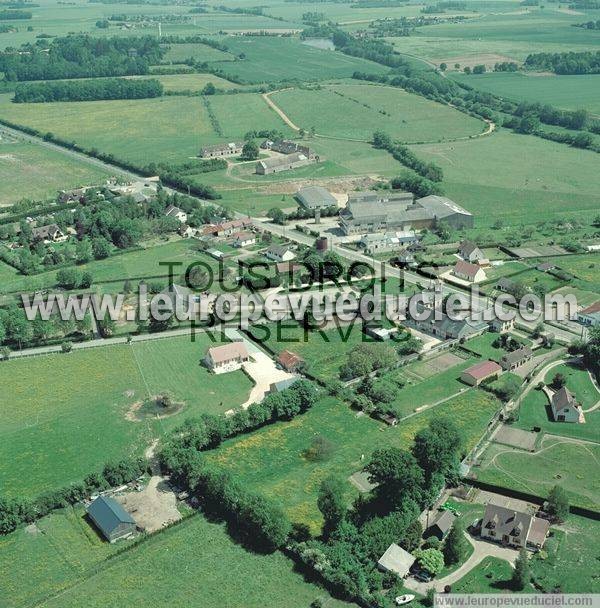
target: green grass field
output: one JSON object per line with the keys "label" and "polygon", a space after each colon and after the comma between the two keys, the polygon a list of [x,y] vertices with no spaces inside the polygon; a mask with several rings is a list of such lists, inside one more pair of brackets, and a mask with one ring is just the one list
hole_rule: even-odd
{"label": "green grass field", "polygon": [[351,605],[330,598],[325,591],[310,583],[294,571],[293,563],[280,553],[261,555],[250,553],[232,541],[222,525],[209,522],[199,514],[118,556],[113,555],[117,549],[122,549],[127,542],[113,546],[101,540],[83,518],[82,510],[67,509],[42,519],[37,525],[41,532],[33,533],[20,530],[0,540],[0,571],[3,581],[3,608],[22,608],[34,604],[48,607],[95,606],[144,604],[151,596],[153,605],[164,608],[189,606],[191,589],[201,583],[202,605],[208,608],[236,605],[242,597],[244,606],[254,607],[286,605],[292,608],[304,608],[317,598],[322,598],[330,608],[340,608]]}
{"label": "green grass field", "polygon": [[463,137],[480,133],[487,126],[482,122],[450,108],[396,88],[355,84],[351,85],[336,85],[316,90],[293,89],[276,93],[270,97],[296,124],[308,131],[311,127],[315,127],[317,133],[327,136],[371,141],[374,130],[381,130],[404,142],[433,141]]}
{"label": "green grass field", "polygon": [[569,494],[572,504],[597,510],[600,493],[600,469],[597,465],[600,461],[600,445],[591,443],[579,443],[556,436],[546,435],[536,451],[532,453],[492,443],[484,453],[480,467],[476,469],[477,479],[507,488],[512,488],[546,498],[550,488],[559,483]]}
{"label": "green grass field", "polygon": [[55,197],[58,190],[81,186],[101,183],[109,177],[108,173],[99,168],[56,151],[33,144],[20,142],[16,143],[3,143],[0,138],[0,207],[12,204],[26,198],[37,200],[43,200]]}
{"label": "green grass field", "polygon": [[600,277],[600,254],[595,253],[578,255],[562,256],[549,259],[562,269],[576,276],[577,278],[589,283],[597,285]]}
{"label": "green grass field", "polygon": [[[330,397],[324,398],[307,413],[288,423],[279,423],[266,427],[248,435],[227,441],[218,449],[206,455],[208,459],[232,471],[236,478],[249,487],[256,488],[280,501],[293,521],[307,523],[316,534],[321,527],[321,516],[316,505],[318,489],[322,479],[331,474],[346,478],[363,467],[374,449],[390,446],[409,447],[416,432],[434,418],[444,416],[451,418],[462,430],[468,446],[472,447],[476,443],[499,404],[493,397],[481,391],[470,391],[463,395],[416,415],[394,427],[389,427],[366,416],[359,416],[346,405]],[[324,437],[332,444],[332,456],[321,463],[308,460],[302,455],[317,434]],[[348,493],[355,493],[352,485],[348,484]]]}
{"label": "green grass field", "polygon": [[465,207],[475,215],[476,226],[489,226],[500,218],[507,224],[536,223],[540,218],[551,219],[556,217],[573,216],[589,222],[597,213],[597,191],[600,186],[600,174],[595,169],[597,158],[595,153],[578,150],[531,136],[513,134],[503,130],[491,136],[468,141],[412,146],[416,154],[427,160],[434,161],[442,167],[445,175],[444,184],[446,195]]}
{"label": "green grass field", "polygon": [[344,55],[338,52],[322,50],[303,44],[297,38],[263,37],[239,37],[226,39],[229,52],[238,55],[243,53],[245,57],[242,61],[211,63],[228,75],[249,83],[273,82],[291,80],[313,81],[349,77],[356,71],[366,71],[372,73],[386,73],[388,69],[372,62]]}
{"label": "green grass field", "polygon": [[600,114],[600,100],[598,94],[600,79],[597,75],[569,75],[557,76],[547,75],[543,76],[518,73],[501,73],[497,72],[474,76],[452,75],[455,79],[477,89],[483,90],[505,98],[520,101],[547,103],[563,109],[572,110],[583,108],[596,115]]}
{"label": "green grass field", "polygon": [[[242,370],[224,375],[211,375],[200,363],[210,343],[206,335],[197,332],[195,343],[187,336],[136,343],[132,345],[109,346],[77,351],[67,355],[49,355],[10,361],[0,367],[0,384],[10,392],[11,398],[3,407],[3,421],[0,425],[0,458],[12,465],[0,471],[0,484],[7,495],[32,495],[79,479],[102,466],[108,460],[142,452],[152,439],[180,423],[187,416],[203,412],[221,413],[244,402],[247,398],[252,385]],[[162,391],[170,391],[176,401],[184,402],[184,410],[171,417],[160,420],[145,418],[140,421],[130,419],[135,404]]]}
{"label": "green grass field", "polygon": [[179,63],[191,58],[197,61],[203,62],[226,61],[234,61],[236,57],[231,54],[211,47],[207,45],[199,43],[180,43],[169,45],[169,49],[165,55],[164,60],[174,63]]}

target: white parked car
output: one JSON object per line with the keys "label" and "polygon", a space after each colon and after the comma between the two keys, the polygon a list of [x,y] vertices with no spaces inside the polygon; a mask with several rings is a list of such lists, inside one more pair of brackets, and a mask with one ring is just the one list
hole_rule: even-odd
{"label": "white parked car", "polygon": [[410,602],[415,599],[415,595],[410,594],[406,594],[404,595],[398,596],[395,598],[395,602],[398,606],[406,604]]}

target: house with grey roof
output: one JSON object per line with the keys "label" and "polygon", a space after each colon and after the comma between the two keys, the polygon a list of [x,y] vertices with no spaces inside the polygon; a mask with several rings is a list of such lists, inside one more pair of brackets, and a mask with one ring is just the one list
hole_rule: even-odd
{"label": "house with grey roof", "polygon": [[533,354],[531,348],[527,346],[522,346],[522,347],[514,351],[506,353],[500,360],[500,364],[505,371],[511,371],[521,366],[533,358]]}
{"label": "house with grey roof", "polygon": [[32,239],[36,241],[41,241],[45,243],[58,242],[62,242],[68,239],[68,235],[64,234],[57,224],[50,224],[50,225],[32,228]]}
{"label": "house with grey roof", "polygon": [[444,221],[454,228],[467,228],[473,226],[473,216],[467,211],[449,199],[437,196],[429,196],[414,200],[413,193],[383,191],[350,193],[346,207],[340,213],[340,227],[345,235],[360,233],[370,233],[382,231],[400,230],[404,231],[430,229],[436,226],[440,221]]}
{"label": "house with grey roof", "polygon": [[418,237],[414,231],[396,231],[398,232],[374,233],[369,233],[364,235],[361,239],[359,244],[365,249],[365,253],[372,255],[378,253],[385,253],[398,250],[403,246],[412,244],[418,242]]}
{"label": "house with grey roof", "polygon": [[550,524],[547,520],[525,513],[490,503],[486,507],[481,526],[481,538],[518,548],[540,549],[543,545],[549,530]]}
{"label": "house with grey roof", "polygon": [[483,252],[476,244],[471,241],[465,240],[460,244],[458,253],[460,257],[464,260],[468,262],[474,263],[486,258]]}
{"label": "house with grey roof", "polygon": [[118,540],[130,537],[135,533],[137,527],[134,519],[117,501],[110,497],[106,496],[100,496],[93,501],[87,508],[87,513],[90,519],[106,539],[112,543]]}
{"label": "house with grey roof", "polygon": [[378,568],[383,571],[393,573],[403,579],[409,572],[416,559],[415,557],[393,542],[379,559],[377,563]]}
{"label": "house with grey roof", "polygon": [[445,510],[438,514],[438,515],[430,526],[426,530],[424,534],[424,538],[428,538],[433,536],[439,539],[440,541],[443,540],[453,526],[456,516],[450,510]]}
{"label": "house with grey roof", "polygon": [[562,388],[555,392],[551,399],[551,408],[554,420],[558,422],[581,423],[585,423],[585,418],[583,413],[581,404],[577,400],[574,394],[573,395],[565,385]]}
{"label": "house with grey roof", "polygon": [[320,186],[304,186],[296,192],[295,196],[299,203],[304,207],[312,210],[321,209],[334,206],[337,206],[337,199],[327,190]]}
{"label": "house with grey roof", "polygon": [[264,254],[267,258],[277,262],[288,262],[296,258],[296,255],[290,245],[283,244],[285,245],[271,245]]}
{"label": "house with grey roof", "polygon": [[208,145],[201,148],[200,155],[203,158],[214,158],[232,156],[241,154],[244,142],[227,142],[229,143],[224,143],[212,145]]}
{"label": "house with grey roof", "polygon": [[187,213],[178,207],[173,205],[169,205],[165,210],[164,214],[166,217],[170,217],[178,220],[182,224],[186,223],[188,218]]}
{"label": "house with grey roof", "polygon": [[301,152],[297,152],[288,155],[264,159],[257,162],[255,170],[256,173],[262,175],[272,174],[305,166],[313,162],[313,159]]}
{"label": "house with grey roof", "polygon": [[[452,318],[441,310],[435,310],[418,302],[416,315],[407,314],[405,322],[406,325],[428,334],[442,340],[458,339],[458,340],[471,338],[488,330],[487,322],[471,320],[467,317],[463,318]],[[428,310],[429,314],[423,314]]]}

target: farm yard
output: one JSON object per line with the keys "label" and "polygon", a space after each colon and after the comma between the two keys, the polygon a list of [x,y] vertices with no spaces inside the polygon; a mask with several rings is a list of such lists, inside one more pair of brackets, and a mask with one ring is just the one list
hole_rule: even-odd
{"label": "farm yard", "polygon": [[308,130],[313,126],[317,133],[326,136],[371,141],[374,131],[381,130],[406,143],[412,142],[451,139],[475,135],[485,130],[486,124],[448,107],[396,88],[355,84],[351,85],[329,85],[316,90],[289,89],[271,94],[271,99],[298,125]]}
{"label": "farm yard", "polygon": [[43,199],[55,196],[58,190],[102,182],[110,175],[106,172],[76,159],[67,157],[58,152],[32,144],[22,142],[6,143],[0,136],[0,207],[13,204],[18,201],[25,198],[36,199]]}
{"label": "farm yard", "polygon": [[[5,494],[32,496],[79,479],[103,466],[108,460],[120,458],[126,454],[140,455],[151,440],[183,421],[185,417],[201,413],[221,413],[246,401],[253,383],[241,370],[223,376],[210,374],[200,363],[211,343],[205,334],[196,331],[195,342],[188,336],[159,339],[125,345],[100,347],[77,351],[65,356],[59,354],[12,360],[0,366],[0,384],[11,393],[12,399],[4,405],[4,415],[0,430],[0,458],[12,465],[0,471],[0,484]],[[163,392],[171,393],[175,402],[182,402],[182,410],[172,416],[160,419],[144,414],[143,404],[146,399]]]}

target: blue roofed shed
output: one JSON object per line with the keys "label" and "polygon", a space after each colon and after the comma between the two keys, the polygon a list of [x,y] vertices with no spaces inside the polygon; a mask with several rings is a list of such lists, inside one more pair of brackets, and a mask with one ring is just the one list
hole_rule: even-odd
{"label": "blue roofed shed", "polygon": [[115,500],[109,497],[101,496],[96,499],[88,506],[87,511],[90,518],[106,539],[111,543],[117,540],[128,537],[134,533],[136,529],[136,523],[132,516]]}

